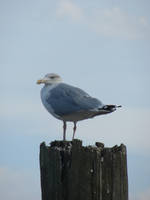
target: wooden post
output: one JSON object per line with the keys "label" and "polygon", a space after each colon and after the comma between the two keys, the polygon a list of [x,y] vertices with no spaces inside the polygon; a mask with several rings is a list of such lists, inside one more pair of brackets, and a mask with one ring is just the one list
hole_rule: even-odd
{"label": "wooden post", "polygon": [[72,142],[66,141],[56,141],[52,142],[50,146],[46,146],[44,142],[40,146],[40,164],[41,178],[42,200],[128,200],[128,184],[127,169],[126,148],[122,143],[119,147],[117,146],[110,148],[105,148],[102,143],[96,142],[96,146],[82,146],[82,141],[78,140],[73,140]]}

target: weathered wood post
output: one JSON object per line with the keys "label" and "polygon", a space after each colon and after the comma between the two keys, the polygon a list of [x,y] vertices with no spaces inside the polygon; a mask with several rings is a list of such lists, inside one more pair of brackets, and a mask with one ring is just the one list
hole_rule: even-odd
{"label": "weathered wood post", "polygon": [[82,146],[82,141],[78,140],[73,140],[72,142],[66,141],[56,141],[52,142],[50,146],[46,146],[44,142],[40,146],[40,162],[41,178],[42,200],[128,200],[128,188],[127,165],[127,159],[126,148],[122,143],[119,147],[117,146],[110,148],[105,148],[102,143],[96,142],[96,146],[88,146],[86,147]]}

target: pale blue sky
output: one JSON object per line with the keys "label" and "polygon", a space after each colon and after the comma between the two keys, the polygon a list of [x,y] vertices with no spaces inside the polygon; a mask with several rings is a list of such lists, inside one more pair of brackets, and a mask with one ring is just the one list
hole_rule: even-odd
{"label": "pale blue sky", "polygon": [[[0,38],[1,100],[0,105],[1,109],[0,116],[1,126],[0,134],[1,138],[0,143],[0,199],[7,200],[11,199],[16,200],[25,199],[40,200],[40,188],[38,158],[39,144],[43,141],[49,142],[56,139],[62,139],[62,123],[51,116],[44,108],[41,103],[40,96],[40,87],[35,84],[37,79],[42,78],[46,73],[55,72],[62,76],[63,80],[68,83],[79,87],[106,103],[119,104],[123,105],[122,109],[110,115],[85,121],[79,123],[76,137],[82,139],[85,144],[94,144],[95,141],[100,141],[104,143],[108,146],[123,143],[127,145],[128,155],[128,160],[130,200],[150,200],[150,147],[149,143],[150,137],[150,66],[150,58],[149,54],[150,50],[150,2],[147,0],[134,0],[130,1],[116,0],[99,1],[59,0],[55,1],[47,0],[25,0],[6,0],[0,2]],[[72,124],[68,128],[67,137],[71,140],[72,130]],[[11,186],[12,190],[8,190]]]}

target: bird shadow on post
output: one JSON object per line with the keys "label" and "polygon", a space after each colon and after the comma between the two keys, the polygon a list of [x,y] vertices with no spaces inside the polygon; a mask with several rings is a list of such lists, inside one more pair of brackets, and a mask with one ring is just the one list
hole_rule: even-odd
{"label": "bird shadow on post", "polygon": [[111,148],[105,148],[103,143],[96,142],[96,146],[82,146],[82,141],[78,140],[74,140],[72,141],[57,141],[51,142],[51,146],[46,146],[44,142],[40,144],[40,164],[41,180],[42,200],[128,200],[128,187],[127,164],[127,156],[126,149],[125,145],[115,146]]}

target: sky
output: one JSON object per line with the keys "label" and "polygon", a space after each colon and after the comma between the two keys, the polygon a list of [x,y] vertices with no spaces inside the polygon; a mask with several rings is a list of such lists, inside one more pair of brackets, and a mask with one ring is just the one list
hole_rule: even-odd
{"label": "sky", "polygon": [[[44,75],[51,72],[58,73],[66,83],[76,86],[81,88],[91,95],[99,99],[104,103],[109,104],[121,104],[122,108],[112,114],[104,116],[100,116],[96,118],[79,122],[76,135],[76,138],[81,139],[84,145],[94,145],[95,141],[103,142],[107,147],[111,147],[115,145],[125,144],[127,148],[128,156],[129,200],[150,200],[150,194],[150,93],[150,16],[150,4],[149,0],[104,0],[84,1],[74,0],[25,0],[0,0],[0,69],[1,73],[0,84],[1,95],[0,108],[0,193],[0,199],[7,200],[24,200],[28,199],[37,200],[41,200],[39,162],[39,146],[41,142],[45,141],[47,146],[52,140],[62,140],[62,122],[54,118],[46,111],[41,102],[40,97],[41,86],[36,85],[37,79],[43,78]],[[67,135],[67,139],[71,141],[72,135],[72,124],[68,124]]]}

